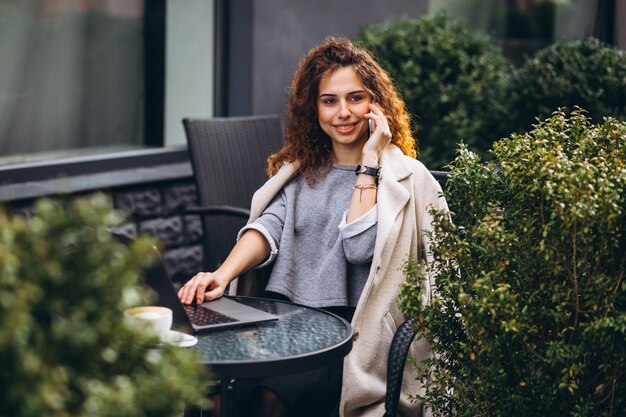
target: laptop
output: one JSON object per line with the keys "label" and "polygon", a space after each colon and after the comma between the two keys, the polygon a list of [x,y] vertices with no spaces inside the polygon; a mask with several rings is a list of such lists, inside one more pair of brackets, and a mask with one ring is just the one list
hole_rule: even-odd
{"label": "laptop", "polygon": [[278,316],[241,303],[230,297],[224,296],[218,299],[205,302],[199,305],[185,305],[180,302],[176,291],[166,272],[165,267],[159,257],[155,264],[145,272],[145,283],[157,293],[158,299],[154,304],[170,308],[173,312],[173,326],[187,332],[191,331],[195,333],[268,321],[277,320]]}

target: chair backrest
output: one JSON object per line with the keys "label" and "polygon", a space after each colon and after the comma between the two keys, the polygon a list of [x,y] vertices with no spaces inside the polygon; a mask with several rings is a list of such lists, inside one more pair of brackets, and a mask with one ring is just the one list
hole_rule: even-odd
{"label": "chair backrest", "polygon": [[[197,119],[183,119],[199,202],[201,207],[230,206],[249,210],[252,195],[268,179],[265,172],[267,158],[282,147],[283,135],[280,116],[275,115],[255,116]],[[222,214],[202,215],[204,247],[203,266],[204,270],[212,271],[223,261],[234,244],[237,231],[245,225],[246,219],[240,215]]]}
{"label": "chair backrest", "polygon": [[265,172],[267,158],[282,147],[283,138],[280,118],[277,114],[265,116],[250,116],[200,119],[183,119],[193,170],[196,180],[199,202],[201,206],[229,205],[248,209],[252,195],[267,179]]}

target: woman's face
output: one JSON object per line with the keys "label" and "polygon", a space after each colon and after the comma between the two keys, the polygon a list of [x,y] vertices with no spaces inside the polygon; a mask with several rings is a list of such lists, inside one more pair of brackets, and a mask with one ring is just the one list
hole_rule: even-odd
{"label": "woman's face", "polygon": [[362,116],[370,111],[369,105],[372,101],[361,80],[354,71],[352,67],[342,67],[331,73],[328,73],[321,78],[319,88],[319,94],[317,98],[317,107],[319,123],[322,129],[331,139],[334,152],[341,148],[345,150],[351,148],[356,148],[360,149],[369,137],[368,120]]}

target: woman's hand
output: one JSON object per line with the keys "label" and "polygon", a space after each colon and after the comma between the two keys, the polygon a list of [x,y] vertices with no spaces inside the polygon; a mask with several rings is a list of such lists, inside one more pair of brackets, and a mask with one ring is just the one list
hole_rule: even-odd
{"label": "woman's hand", "polygon": [[243,234],[226,259],[215,272],[201,272],[197,274],[182,287],[178,292],[178,296],[183,304],[191,304],[194,300],[200,305],[205,300],[212,300],[221,297],[225,292],[227,285],[238,276],[246,271],[259,264],[270,255],[270,246],[263,234],[256,230],[252,229],[248,229]]}
{"label": "woman's hand", "polygon": [[363,116],[372,121],[372,131],[369,139],[364,145],[362,153],[362,165],[377,167],[379,158],[386,145],[390,143],[392,137],[388,122],[382,110],[374,103],[369,105],[371,111]]}
{"label": "woman's hand", "polygon": [[178,293],[178,297],[183,304],[192,304],[194,299],[198,305],[202,303],[206,300],[212,300],[220,297],[224,294],[228,281],[220,279],[216,273],[208,272],[200,272],[182,286]]}

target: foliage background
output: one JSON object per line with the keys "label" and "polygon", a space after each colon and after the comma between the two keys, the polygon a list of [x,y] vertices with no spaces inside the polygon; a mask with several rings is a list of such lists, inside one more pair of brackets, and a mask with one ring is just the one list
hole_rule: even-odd
{"label": "foliage background", "polygon": [[495,43],[485,35],[471,30],[461,22],[450,18],[445,14],[438,14],[433,17],[426,16],[416,20],[402,19],[364,27],[355,39],[360,42],[375,55],[383,67],[389,71],[413,118],[413,125],[419,144],[419,159],[432,169],[440,169],[453,159],[457,143],[461,140],[477,152],[483,152],[487,150],[491,141],[507,133],[505,119],[507,112],[505,97],[511,68]]}
{"label": "foliage background", "polygon": [[562,107],[572,109],[576,106],[586,109],[595,122],[600,122],[605,115],[626,121],[626,51],[622,51],[602,43],[595,39],[589,38],[583,41],[561,41],[541,50],[534,56],[529,59],[513,74],[511,86],[511,131],[525,132],[536,122],[536,118],[545,119],[557,108]]}
{"label": "foliage background", "polygon": [[110,209],[110,204],[103,195],[90,198],[77,200],[70,208],[51,200],[38,200],[33,218],[27,219],[0,211],[0,350],[0,416],[12,417],[33,416],[179,416],[185,405],[202,404],[208,378],[207,372],[197,365],[196,358],[189,350],[162,345],[152,333],[129,327],[123,319],[123,309],[150,302],[149,293],[138,282],[139,273],[155,258],[154,241],[140,237],[129,247],[114,240],[108,228],[121,224],[122,216]]}
{"label": "foliage background", "polygon": [[418,376],[428,390],[420,398],[433,405],[435,416],[626,416],[626,284],[624,277],[626,258],[626,122],[608,119],[595,126],[581,109],[568,116],[560,110],[526,134],[517,134],[493,144],[492,157],[499,162],[482,162],[478,156],[462,147],[451,167],[451,175],[446,185],[446,197],[453,213],[452,222],[447,214],[438,212],[434,225],[433,254],[435,261],[429,272],[437,277],[431,306],[421,306],[421,283],[427,277],[413,261],[406,264],[407,284],[402,288],[401,307],[408,316],[417,317],[418,334],[428,339],[437,355],[420,365]]}
{"label": "foliage background", "polygon": [[[536,121],[546,119],[557,107],[572,110],[577,106],[585,108],[596,123],[606,116],[626,121],[626,51],[622,51],[591,38],[583,41],[561,41],[540,50],[516,68],[504,57],[501,46],[492,38],[470,28],[460,21],[442,13],[417,19],[391,20],[383,23],[364,27],[355,39],[372,52],[393,77],[397,87],[413,117],[413,125],[419,144],[419,158],[429,169],[441,169],[454,159],[454,152],[460,142],[483,158],[488,157],[487,151],[495,140],[517,133],[528,131]],[[511,24],[509,35],[520,36],[531,33],[546,39],[553,34],[540,32],[530,23],[542,20],[538,16],[550,16],[549,10],[554,4],[543,2],[524,11],[532,15],[517,19],[510,16]],[[469,2],[464,8],[472,7]]]}

